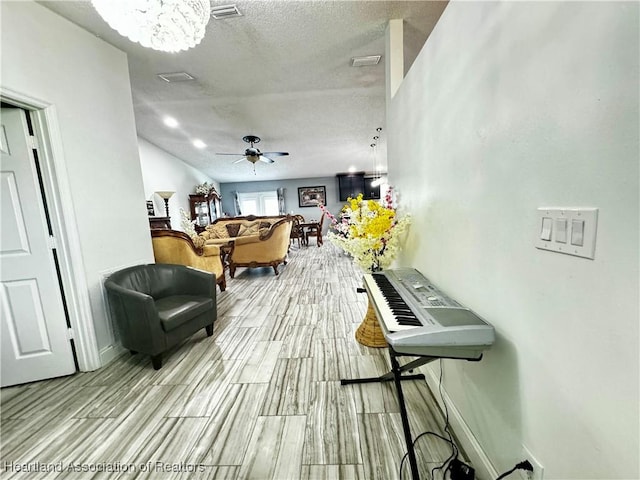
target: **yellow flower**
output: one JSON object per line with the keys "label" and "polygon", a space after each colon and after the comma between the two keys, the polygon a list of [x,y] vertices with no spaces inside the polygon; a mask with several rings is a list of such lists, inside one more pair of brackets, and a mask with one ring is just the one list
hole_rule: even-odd
{"label": "yellow flower", "polygon": [[370,219],[366,227],[366,230],[368,234],[374,237],[381,237],[391,228],[392,224],[393,216],[389,215],[383,215]]}
{"label": "yellow flower", "polygon": [[[347,198],[348,205],[352,211],[355,211],[359,209],[363,199],[363,194],[359,194],[355,199],[350,197]],[[345,207],[347,207],[346,204]]]}
{"label": "yellow flower", "polygon": [[409,216],[398,218],[395,210],[388,199],[392,195],[389,193],[386,198],[386,206],[373,200],[363,201],[363,195],[359,194],[356,198],[348,198],[346,203],[341,210],[348,223],[336,223],[332,231],[328,234],[328,238],[351,255],[359,266],[368,271],[389,267],[399,250],[399,239],[406,230],[410,222]]}

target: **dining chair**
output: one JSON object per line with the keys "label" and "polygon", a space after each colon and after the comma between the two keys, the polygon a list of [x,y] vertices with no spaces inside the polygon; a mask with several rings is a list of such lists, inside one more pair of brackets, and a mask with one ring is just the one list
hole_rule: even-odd
{"label": "dining chair", "polygon": [[307,227],[308,229],[305,234],[305,241],[308,246],[310,236],[311,237],[315,237],[318,247],[322,246],[323,242],[322,237],[322,229],[325,213],[323,212],[320,218],[319,222],[318,222]]}
{"label": "dining chair", "polygon": [[292,227],[290,235],[290,242],[293,243],[297,239],[298,243],[298,247],[300,247],[302,241],[302,244],[305,244],[306,239],[304,231],[304,227],[302,225],[305,221],[304,217],[298,214],[293,216],[293,220]]}

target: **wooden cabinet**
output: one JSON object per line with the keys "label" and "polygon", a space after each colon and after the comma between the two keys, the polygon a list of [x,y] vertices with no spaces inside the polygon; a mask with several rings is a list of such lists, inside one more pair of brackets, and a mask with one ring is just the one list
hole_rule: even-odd
{"label": "wooden cabinet", "polygon": [[200,227],[204,227],[211,223],[211,219],[209,209],[209,205],[206,196],[202,195],[189,195],[190,213],[191,220],[195,220],[195,226]]}
{"label": "wooden cabinet", "polygon": [[215,194],[206,195],[189,194],[190,214],[191,220],[195,220],[195,227],[196,231],[201,231],[219,217],[220,211],[220,198]]}
{"label": "wooden cabinet", "polygon": [[372,199],[376,200],[380,199],[380,186],[372,187],[371,183],[374,179],[372,175],[365,176],[364,172],[356,172],[358,173],[341,174],[337,174],[338,182],[340,201],[346,201],[348,197],[354,198],[362,193],[364,199]]}
{"label": "wooden cabinet", "polygon": [[364,199],[370,199],[377,200],[381,198],[380,189],[380,185],[372,186],[371,183],[377,178],[373,176],[365,176],[364,179]]}
{"label": "wooden cabinet", "polygon": [[360,194],[364,194],[364,172],[357,172],[359,173],[339,174],[337,175],[338,181],[340,201],[346,201],[348,197],[355,198]]}

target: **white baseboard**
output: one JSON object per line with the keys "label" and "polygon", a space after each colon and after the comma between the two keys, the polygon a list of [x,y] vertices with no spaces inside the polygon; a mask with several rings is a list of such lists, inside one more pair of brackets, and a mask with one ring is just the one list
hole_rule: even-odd
{"label": "white baseboard", "polygon": [[[476,479],[481,480],[489,480],[497,478],[499,474],[495,469],[480,444],[451,399],[443,387],[442,396],[446,404],[449,415],[449,420],[452,429],[461,447],[464,451],[471,465],[475,470]],[[426,381],[434,396],[441,410],[445,411],[439,389],[439,380],[438,375],[433,368],[427,366],[420,369],[425,375]]]}
{"label": "white baseboard", "polygon": [[100,358],[102,367],[106,366],[116,358],[123,354],[127,350],[119,344],[114,344],[106,347],[100,350]]}

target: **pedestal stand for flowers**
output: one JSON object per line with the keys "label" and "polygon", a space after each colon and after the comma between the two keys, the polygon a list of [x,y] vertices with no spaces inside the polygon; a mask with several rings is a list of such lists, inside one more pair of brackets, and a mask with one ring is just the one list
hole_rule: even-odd
{"label": "pedestal stand for flowers", "polygon": [[362,322],[356,331],[355,336],[356,340],[361,344],[368,347],[379,348],[387,347],[388,345],[385,339],[376,314],[370,299],[369,298],[367,312]]}

